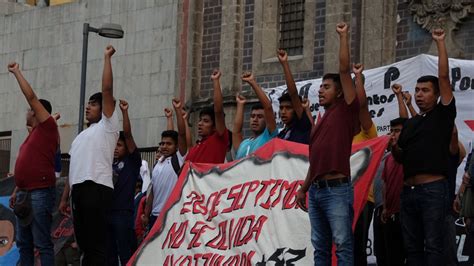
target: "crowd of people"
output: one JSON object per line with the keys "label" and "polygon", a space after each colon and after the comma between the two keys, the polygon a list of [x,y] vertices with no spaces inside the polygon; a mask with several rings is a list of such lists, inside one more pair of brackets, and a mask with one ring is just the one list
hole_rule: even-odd
{"label": "crowd of people", "polygon": [[[143,163],[133,136],[126,99],[117,101],[124,121],[120,124],[113,88],[112,59],[115,49],[110,45],[105,48],[101,91],[90,96],[85,115],[88,125],[71,143],[69,176],[58,207],[65,216],[71,208],[76,242],[81,254],[82,265],[125,265],[149,230],[153,227],[177,181],[184,162],[219,164],[229,160],[227,155],[232,149],[235,159],[247,157],[273,138],[309,145],[309,167],[306,178],[296,197],[299,208],[308,211],[311,228],[311,241],[314,248],[315,265],[331,265],[332,249],[334,244],[338,265],[367,265],[366,246],[370,222],[374,221],[375,254],[379,265],[456,265],[455,225],[453,220],[461,205],[455,190],[456,170],[467,153],[458,138],[454,120],[456,116],[455,100],[450,86],[448,58],[444,41],[444,30],[435,30],[432,36],[438,48],[438,76],[422,76],[417,81],[414,98],[419,111],[414,110],[410,94],[403,91],[401,85],[393,84],[392,89],[398,101],[400,116],[390,121],[390,141],[370,189],[364,208],[352,231],[354,215],[353,204],[354,194],[351,182],[349,161],[352,144],[377,138],[376,127],[369,112],[364,86],[363,64],[350,64],[348,24],[339,23],[336,28],[339,39],[339,73],[328,73],[323,76],[319,92],[319,103],[325,110],[324,115],[314,123],[307,100],[300,97],[284,50],[277,50],[277,57],[282,67],[288,90],[279,98],[279,115],[285,127],[278,129],[272,104],[250,71],[242,73],[242,81],[251,87],[259,102],[251,106],[249,125],[251,137],[244,139],[243,126],[246,98],[240,94],[236,95],[236,112],[232,130],[226,127],[220,82],[221,72],[215,69],[211,76],[213,87],[213,105],[200,110],[197,126],[198,141],[193,142],[188,113],[179,97],[172,100],[172,109],[164,108],[164,114],[168,121],[166,130],[162,131],[155,163],[148,181],[143,178]],[[21,265],[34,265],[34,249],[38,250],[42,265],[54,265],[54,251],[50,233],[55,195],[55,161],[59,147],[59,131],[48,100],[39,99],[23,76],[17,63],[8,64],[8,69],[15,77],[30,107],[26,119],[31,131],[20,148],[15,167],[15,188],[10,203],[17,217],[17,240]],[[472,165],[467,170],[458,196],[473,184]],[[353,82],[351,71],[356,75]]]}

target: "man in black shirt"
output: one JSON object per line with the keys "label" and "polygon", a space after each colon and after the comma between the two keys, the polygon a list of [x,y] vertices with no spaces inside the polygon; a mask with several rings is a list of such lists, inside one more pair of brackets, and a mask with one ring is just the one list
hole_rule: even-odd
{"label": "man in black shirt", "polygon": [[415,90],[415,97],[416,103],[420,110],[420,114],[409,119],[404,126],[397,145],[393,146],[393,153],[397,160],[403,164],[404,172],[404,186],[401,196],[401,216],[402,230],[407,256],[407,265],[444,265],[443,250],[443,234],[445,230],[445,219],[447,212],[448,182],[447,184],[450,139],[456,115],[455,99],[452,92],[449,77],[449,65],[445,42],[445,32],[439,28],[432,32],[432,37],[436,43],[438,50],[438,77],[432,76],[423,76],[418,79]]}
{"label": "man in black shirt", "polygon": [[311,130],[312,124],[303,107],[301,98],[298,94],[295,82],[291,73],[288,61],[288,54],[283,50],[278,50],[278,58],[283,68],[285,78],[287,86],[287,92],[285,93],[278,99],[279,103],[279,111],[281,119],[284,124],[283,130],[278,134],[278,138],[300,143],[305,144],[309,144],[309,135]]}

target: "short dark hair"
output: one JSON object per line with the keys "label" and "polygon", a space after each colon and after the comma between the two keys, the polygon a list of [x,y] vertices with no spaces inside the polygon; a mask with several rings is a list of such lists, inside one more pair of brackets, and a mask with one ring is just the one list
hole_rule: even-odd
{"label": "short dark hair", "polygon": [[408,119],[400,117],[395,119],[394,119],[390,121],[390,126],[393,127],[400,125],[402,125],[402,127],[407,120]]}
{"label": "short dark hair", "polygon": [[208,107],[204,107],[200,112],[199,115],[200,118],[205,115],[211,116],[210,117],[213,123],[214,126],[215,124],[215,116],[214,107],[212,106]]}
{"label": "short dark hair", "polygon": [[255,103],[253,106],[252,104],[251,111],[256,110],[260,110],[264,109],[263,105],[260,103]]}
{"label": "short dark hair", "polygon": [[176,143],[174,144],[178,144],[178,132],[174,130],[166,130],[162,132],[161,135],[162,138],[167,137],[171,138]]}
{"label": "short dark hair", "polygon": [[98,92],[90,96],[89,101],[90,102],[98,103],[100,106],[101,111],[102,109],[102,93],[100,92]]}
{"label": "short dark hair", "polygon": [[52,107],[49,101],[44,99],[39,99],[39,101],[43,106],[50,115],[52,112]]}
{"label": "short dark hair", "polygon": [[[283,102],[292,102],[292,100],[290,94],[287,92],[283,93],[278,99],[279,103],[281,104]],[[302,101],[302,97],[298,95],[298,96],[300,100],[301,101]]]}
{"label": "short dark hair", "polygon": [[14,212],[5,206],[1,204],[0,205],[0,214],[1,220],[6,220],[11,222],[13,226],[14,230],[13,235],[13,241],[17,240],[16,239],[16,218]]}
{"label": "short dark hair", "polygon": [[124,131],[120,131],[119,134],[119,139],[117,139],[125,142],[125,136]]}
{"label": "short dark hair", "polygon": [[432,83],[435,93],[438,94],[440,92],[439,87],[439,81],[438,77],[431,75],[427,75],[423,76],[422,75],[419,79],[418,77],[417,83],[430,82]]}
{"label": "short dark hair", "polygon": [[340,75],[336,73],[328,73],[323,76],[322,80],[328,80],[328,79],[332,80],[335,84],[337,89],[341,90],[342,88],[340,77]]}

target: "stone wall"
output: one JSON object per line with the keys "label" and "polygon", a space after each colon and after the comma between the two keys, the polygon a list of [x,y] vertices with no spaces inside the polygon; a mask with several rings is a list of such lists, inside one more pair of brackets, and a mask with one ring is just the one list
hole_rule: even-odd
{"label": "stone wall", "polygon": [[82,33],[83,23],[87,22],[98,28],[105,22],[121,24],[125,32],[125,38],[117,40],[103,38],[93,33],[89,33],[89,50],[88,59],[86,100],[91,94],[100,90],[104,47],[110,43],[118,50],[112,60],[114,75],[114,96],[118,99],[123,98],[129,101],[132,127],[135,139],[139,147],[157,146],[159,135],[166,125],[162,108],[169,106],[177,88],[176,67],[178,43],[177,42],[178,0],[156,1],[114,0],[83,0],[52,7],[38,7],[19,12],[13,12],[0,16],[0,132],[12,131],[11,170],[14,165],[19,146],[26,136],[25,119],[27,104],[14,78],[7,70],[7,63],[14,60],[18,62],[25,76],[39,97],[50,100],[53,106],[53,111],[62,113],[59,121],[62,151],[67,153],[71,143],[77,133],[82,47]]}

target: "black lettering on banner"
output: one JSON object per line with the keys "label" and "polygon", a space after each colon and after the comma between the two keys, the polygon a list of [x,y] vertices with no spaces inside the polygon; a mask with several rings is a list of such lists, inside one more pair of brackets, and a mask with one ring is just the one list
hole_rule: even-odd
{"label": "black lettering on banner", "polygon": [[456,83],[459,82],[459,88],[462,92],[463,91],[470,89],[474,89],[474,79],[468,76],[462,77],[461,69],[460,67],[456,67],[451,69],[451,80],[452,78],[451,85],[452,89],[454,92],[456,85]]}
{"label": "black lettering on banner", "polygon": [[308,98],[308,96],[309,90],[312,85],[312,83],[308,83],[304,85],[300,88],[299,92],[299,96],[301,96],[304,100],[304,98]]}
{"label": "black lettering on banner", "polygon": [[274,266],[286,266],[297,265],[293,263],[296,262],[300,260],[305,257],[306,253],[306,249],[307,248],[298,250],[284,247],[285,248],[278,248],[268,259],[268,260],[265,259],[265,255],[262,256],[262,260],[259,262],[257,262],[256,266],[263,266],[267,265],[268,262],[274,262]]}
{"label": "black lettering on banner", "polygon": [[390,89],[391,83],[393,81],[399,78],[400,74],[400,72],[398,68],[394,67],[390,67],[387,71],[384,76],[384,89]]}

